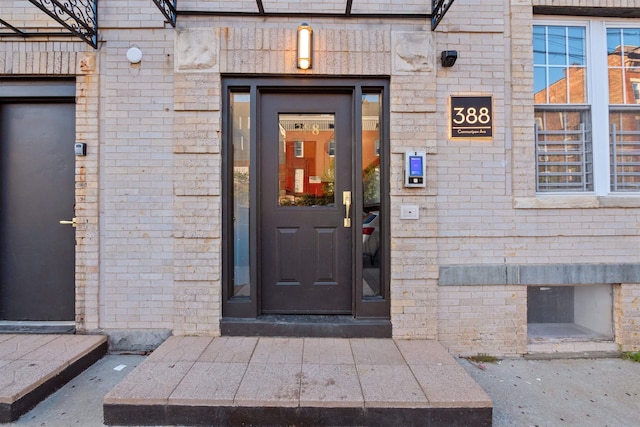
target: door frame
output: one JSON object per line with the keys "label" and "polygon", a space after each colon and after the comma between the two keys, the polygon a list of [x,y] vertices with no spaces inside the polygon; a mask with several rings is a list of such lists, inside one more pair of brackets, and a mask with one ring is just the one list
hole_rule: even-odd
{"label": "door frame", "polygon": [[[389,78],[361,76],[350,78],[318,77],[256,77],[231,75],[223,76],[222,89],[222,264],[223,303],[221,325],[222,332],[231,334],[229,326],[235,324],[233,319],[258,320],[265,317],[261,315],[259,274],[261,261],[256,249],[249,252],[250,279],[249,296],[233,296],[234,265],[233,246],[233,173],[232,165],[233,145],[230,137],[231,127],[231,94],[239,92],[249,94],[251,123],[250,134],[250,175],[253,181],[259,174],[259,157],[256,145],[259,139],[260,119],[260,98],[263,93],[349,93],[352,99],[352,136],[353,144],[352,158],[353,176],[352,189],[354,195],[362,194],[362,180],[356,171],[361,170],[362,148],[362,109],[360,100],[364,92],[381,94],[382,108],[380,123],[381,216],[383,233],[380,238],[382,295],[374,298],[364,298],[362,280],[362,251],[361,238],[362,220],[361,215],[352,215],[352,253],[354,264],[352,283],[352,317],[355,322],[382,321],[387,327],[385,335],[390,335],[390,221],[389,176],[390,172],[389,125]],[[260,248],[259,214],[256,209],[250,209],[249,220],[249,247]],[[251,206],[259,206],[259,188],[251,181],[249,196]],[[361,200],[354,196],[353,213],[361,209]]]}
{"label": "door frame", "polygon": [[[24,104],[50,104],[73,104],[75,110],[76,98],[76,83],[75,78],[62,77],[40,78],[29,78],[6,76],[0,80],[0,103],[5,104],[19,103]],[[23,332],[71,333],[75,331],[77,308],[75,274],[72,279],[73,292],[71,301],[66,301],[72,305],[73,313],[72,318],[65,320],[52,320],[20,321],[6,320],[3,325],[3,329],[10,332],[16,330],[16,326]],[[75,244],[73,250],[73,270],[77,270],[77,255]],[[75,201],[75,186],[71,189]]]}

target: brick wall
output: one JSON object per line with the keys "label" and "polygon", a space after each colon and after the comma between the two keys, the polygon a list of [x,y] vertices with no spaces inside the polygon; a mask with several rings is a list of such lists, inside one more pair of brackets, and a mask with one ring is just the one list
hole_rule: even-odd
{"label": "brick wall", "polygon": [[439,340],[453,354],[471,355],[482,353],[494,355],[509,355],[526,353],[527,345],[526,286],[504,286],[487,285],[483,286],[448,286],[439,288],[438,297]]}
{"label": "brick wall", "polygon": [[[532,5],[640,7],[640,1],[592,1],[496,0],[455,2],[435,33],[426,22],[319,19],[314,22],[314,69],[300,72],[294,62],[296,20],[285,18],[259,19],[204,16],[182,17],[176,30],[168,26],[152,1],[100,1],[100,48],[96,51],[70,38],[0,39],[0,76],[77,76],[77,140],[88,143],[88,156],[77,159],[76,186],[78,216],[77,319],[79,330],[167,330],[177,334],[218,334],[221,311],[221,73],[327,76],[360,74],[390,76],[391,194],[391,313],[394,337],[440,339],[454,353],[518,354],[526,351],[526,287],[486,283],[478,286],[438,286],[439,265],[637,262],[638,218],[637,202],[608,202],[594,198],[541,200],[535,193],[532,91]],[[494,138],[489,141],[448,140],[448,96],[458,94],[492,95],[494,104]],[[620,285],[615,292],[617,340],[624,349],[638,349],[638,285]],[[425,189],[406,189],[401,185],[405,150],[427,150],[428,180]],[[18,20],[46,19],[17,0],[4,7]],[[453,68],[440,68],[437,58],[441,50],[459,50],[459,59]],[[419,205],[420,220],[400,220],[399,213],[402,204]],[[125,52],[134,45],[144,54],[141,64],[128,64]],[[182,1],[180,8],[210,10],[212,2]],[[255,1],[229,3],[233,10],[255,11]],[[425,2],[414,1],[405,3],[406,12],[418,12]],[[379,2],[369,2],[366,11],[375,11]],[[331,2],[331,7],[344,8],[344,2]]]}
{"label": "brick wall", "polygon": [[614,288],[614,321],[616,332],[616,342],[619,346],[621,351],[640,351],[640,284],[622,284]]}

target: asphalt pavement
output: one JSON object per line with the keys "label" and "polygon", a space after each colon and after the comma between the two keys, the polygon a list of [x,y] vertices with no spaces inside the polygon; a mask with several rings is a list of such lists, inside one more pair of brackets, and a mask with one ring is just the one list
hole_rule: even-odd
{"label": "asphalt pavement", "polygon": [[[475,364],[463,359],[456,359],[489,395],[493,401],[493,425],[497,427],[506,426],[530,426],[633,427],[640,426],[640,363],[627,360],[608,358],[598,359],[528,360],[520,359],[503,359],[498,363]],[[1,426],[64,427],[76,426],[89,427],[103,426],[102,403],[104,395],[141,362],[145,356],[133,355],[109,354],[99,361],[15,422]]]}

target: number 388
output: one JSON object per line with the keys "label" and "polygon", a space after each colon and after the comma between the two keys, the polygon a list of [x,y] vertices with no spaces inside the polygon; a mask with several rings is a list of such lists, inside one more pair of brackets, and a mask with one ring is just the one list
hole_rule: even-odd
{"label": "number 388", "polygon": [[491,119],[489,112],[489,108],[485,107],[478,109],[474,107],[470,107],[466,108],[462,107],[454,107],[454,115],[452,119],[453,123],[457,125],[468,124],[468,125],[481,124],[488,124]]}

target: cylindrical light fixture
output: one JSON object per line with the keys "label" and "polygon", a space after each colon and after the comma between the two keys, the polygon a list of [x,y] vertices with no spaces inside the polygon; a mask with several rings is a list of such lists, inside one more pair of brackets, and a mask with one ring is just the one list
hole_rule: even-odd
{"label": "cylindrical light fixture", "polygon": [[126,54],[127,60],[132,64],[136,64],[140,63],[143,55],[142,50],[137,47],[134,46],[129,49]]}
{"label": "cylindrical light fixture", "polygon": [[312,64],[312,28],[307,23],[303,23],[298,27],[297,38],[297,67],[301,69],[310,69]]}

